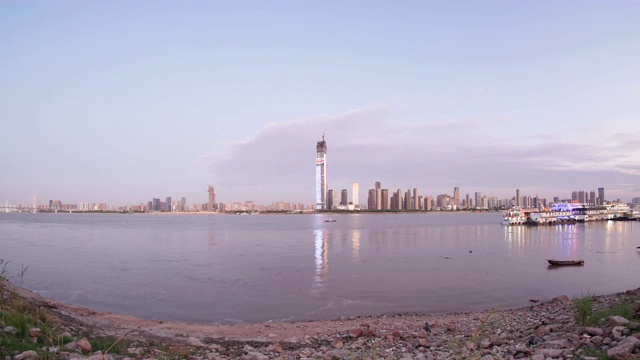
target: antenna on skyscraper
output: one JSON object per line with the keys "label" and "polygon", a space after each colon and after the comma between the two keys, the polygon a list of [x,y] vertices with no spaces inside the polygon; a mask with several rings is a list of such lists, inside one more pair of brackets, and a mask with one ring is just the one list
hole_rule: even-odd
{"label": "antenna on skyscraper", "polygon": [[326,130],[325,128],[322,135],[322,140],[324,141]]}

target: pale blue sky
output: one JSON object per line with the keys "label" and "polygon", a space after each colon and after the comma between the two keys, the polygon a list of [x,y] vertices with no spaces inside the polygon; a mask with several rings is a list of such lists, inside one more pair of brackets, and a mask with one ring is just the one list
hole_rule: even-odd
{"label": "pale blue sky", "polygon": [[351,182],[360,182],[362,202],[375,180],[392,189],[418,187],[423,194],[451,193],[456,185],[465,193],[512,197],[517,187],[529,195],[569,197],[572,190],[592,190],[605,186],[608,199],[640,197],[640,1],[212,1],[0,1],[0,201],[29,203],[35,194],[41,204],[55,198],[67,203],[104,202],[116,205],[141,203],[156,197],[186,197],[189,203],[205,201],[207,184],[215,185],[219,201],[289,201],[313,203],[315,144],[327,130],[330,189],[350,188]]}

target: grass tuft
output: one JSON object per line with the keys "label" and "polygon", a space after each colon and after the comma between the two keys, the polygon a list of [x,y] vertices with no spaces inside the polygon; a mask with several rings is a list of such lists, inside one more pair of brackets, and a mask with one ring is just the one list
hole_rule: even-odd
{"label": "grass tuft", "polygon": [[598,326],[604,320],[612,316],[621,316],[632,321],[635,314],[633,308],[634,298],[626,298],[617,304],[607,309],[594,309],[594,295],[588,293],[575,299],[576,313],[576,321],[583,326]]}

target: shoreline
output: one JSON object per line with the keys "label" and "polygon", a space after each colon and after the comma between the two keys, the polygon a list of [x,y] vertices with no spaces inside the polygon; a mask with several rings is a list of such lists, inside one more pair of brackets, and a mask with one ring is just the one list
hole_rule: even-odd
{"label": "shoreline", "polygon": [[[565,358],[583,350],[591,335],[583,336],[585,328],[576,323],[576,304],[566,296],[559,296],[550,301],[516,309],[491,309],[470,312],[431,314],[409,314],[345,317],[334,320],[295,322],[246,323],[227,325],[201,324],[167,321],[146,320],[131,316],[98,311],[55,301],[23,288],[13,287],[15,293],[24,301],[52,314],[64,330],[77,332],[73,339],[121,338],[131,347],[124,351],[142,353],[132,358],[163,358],[156,352],[178,347],[190,353],[190,358],[206,360],[243,358],[248,359],[298,359],[307,358],[330,359],[355,358],[424,359],[495,359],[528,358],[532,359]],[[594,297],[596,306],[609,307],[629,297],[633,297],[637,303],[640,298],[640,288],[624,292]],[[62,358],[70,359],[79,354],[58,350]],[[123,355],[110,354],[111,359],[129,358]],[[635,323],[637,337],[640,344],[640,326]]]}

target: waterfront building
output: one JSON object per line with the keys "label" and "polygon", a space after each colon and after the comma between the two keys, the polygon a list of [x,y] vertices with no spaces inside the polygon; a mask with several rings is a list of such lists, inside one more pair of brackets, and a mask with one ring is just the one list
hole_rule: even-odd
{"label": "waterfront building", "polygon": [[471,205],[471,201],[469,193],[467,193],[465,197],[465,206],[463,207],[467,208],[467,209],[472,207]]}
{"label": "waterfront building", "polygon": [[381,209],[384,210],[389,210],[390,208],[390,202],[389,189],[381,189]]}
{"label": "waterfront building", "polygon": [[327,174],[327,158],[326,160],[327,147],[325,139],[323,133],[322,140],[317,142],[316,151],[316,210],[320,210],[327,209],[327,192],[328,188],[327,181],[328,183]]}
{"label": "waterfront building", "polygon": [[376,208],[376,193],[375,189],[369,189],[368,192],[367,204],[367,208],[370,210],[375,210]]}
{"label": "waterfront building", "polygon": [[403,208],[406,210],[411,210],[412,203],[411,198],[411,191],[412,190],[408,189],[407,190],[405,193],[404,204]]}
{"label": "waterfront building", "polygon": [[453,198],[453,203],[454,209],[459,207],[461,199],[460,198],[460,191],[459,187],[454,187]]}
{"label": "waterfront building", "polygon": [[412,200],[412,210],[419,210],[419,204],[418,193],[418,189],[416,188],[413,189]]}
{"label": "waterfront building", "polygon": [[214,211],[214,210],[216,207],[216,201],[215,203],[216,197],[214,187],[211,185],[209,185],[208,188],[208,196],[207,211]]}
{"label": "waterfront building", "polygon": [[359,208],[359,185],[357,182],[353,182],[355,183],[352,183],[352,203],[355,209]]}
{"label": "waterfront building", "polygon": [[348,204],[348,194],[346,189],[342,189],[341,192],[341,198],[340,205],[345,206],[349,205]]}
{"label": "waterfront building", "polygon": [[402,192],[400,188],[398,188],[396,192],[396,210],[403,210],[403,201]]}
{"label": "waterfront building", "polygon": [[605,189],[603,188],[598,188],[598,191],[599,205],[602,205],[606,203],[605,196]]}
{"label": "waterfront building", "polygon": [[[522,201],[522,199],[520,189],[516,189],[515,204],[516,207],[520,207],[523,206]],[[478,203],[476,198],[476,204]]]}
{"label": "waterfront building", "polygon": [[431,196],[426,196],[424,202],[425,202],[424,207],[425,210],[428,211],[432,210],[433,206],[433,197]]}
{"label": "waterfront building", "polygon": [[331,188],[330,190],[328,190],[326,198],[326,205],[325,209],[328,210],[334,209],[333,208],[335,204],[334,201],[334,192]]}
{"label": "waterfront building", "polygon": [[165,206],[165,211],[167,212],[171,212],[172,210],[172,198],[170,197],[166,197]]}
{"label": "waterfront building", "polygon": [[[475,208],[480,208],[482,203],[482,197],[481,192],[475,192],[475,201],[474,199]],[[516,200],[516,204],[520,203],[518,202],[520,201]],[[517,197],[516,198],[517,200]]]}
{"label": "waterfront building", "polygon": [[381,191],[381,182],[377,181],[379,182],[375,182],[375,189],[376,201],[375,203],[376,207],[374,207],[378,210],[380,210],[382,207],[381,200],[382,196]]}

